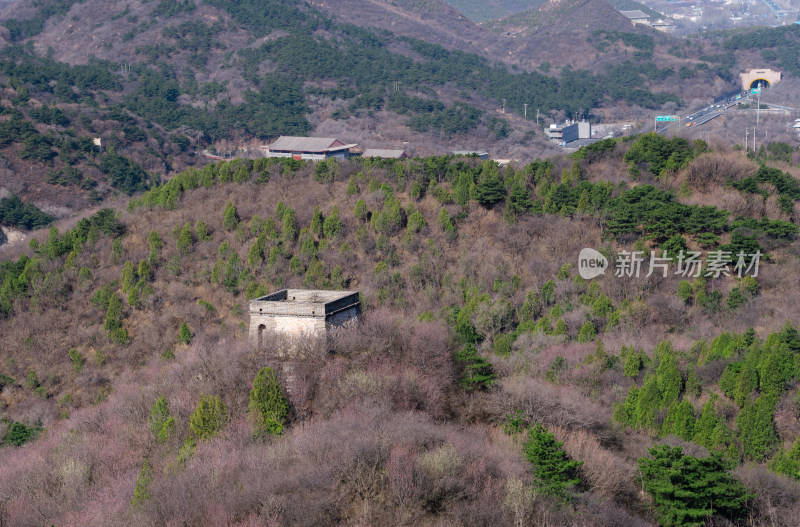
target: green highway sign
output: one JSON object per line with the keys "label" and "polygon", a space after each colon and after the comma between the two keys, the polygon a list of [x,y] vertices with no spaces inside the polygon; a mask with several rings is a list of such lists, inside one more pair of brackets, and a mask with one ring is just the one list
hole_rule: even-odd
{"label": "green highway sign", "polygon": [[761,92],[761,88],[759,87],[757,88],[752,88],[751,90],[751,94],[759,94]]}
{"label": "green highway sign", "polygon": [[678,121],[679,117],[678,116],[670,115],[666,115],[664,116],[657,116],[656,119],[657,122],[661,122]]}

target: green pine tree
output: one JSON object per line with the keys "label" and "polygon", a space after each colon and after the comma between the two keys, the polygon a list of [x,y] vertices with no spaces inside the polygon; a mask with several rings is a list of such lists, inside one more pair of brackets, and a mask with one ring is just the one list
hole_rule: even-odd
{"label": "green pine tree", "polygon": [[680,372],[673,352],[663,353],[658,369],[656,371],[656,376],[659,389],[662,395],[662,405],[667,406],[678,400],[683,387],[683,380]]}
{"label": "green pine tree", "polygon": [[71,348],[68,353],[69,356],[73,364],[73,368],[76,373],[82,371],[84,364],[84,360],[76,348]]}
{"label": "green pine tree", "polygon": [[185,344],[189,344],[194,336],[187,323],[184,320],[180,325],[178,337],[179,342],[181,342]]}
{"label": "green pine tree", "polygon": [[216,181],[215,178],[214,169],[213,165],[209,164],[202,169],[200,173],[201,185],[207,189],[213,187]]}
{"label": "green pine tree", "polygon": [[776,472],[787,475],[797,480],[800,480],[800,436],[798,436],[790,450],[786,452],[779,452],[770,462],[769,467]]}
{"label": "green pine tree", "polygon": [[141,280],[145,282],[149,282],[153,277],[152,269],[146,260],[141,260],[138,265],[137,274]]}
{"label": "green pine tree", "polygon": [[579,484],[580,480],[577,476],[577,468],[582,465],[582,461],[571,460],[562,448],[562,443],[555,441],[554,436],[545,429],[542,425],[538,423],[529,430],[527,441],[524,446],[526,458],[533,466],[534,484],[537,489],[544,494],[553,496],[560,499],[567,499],[567,490]]}
{"label": "green pine tree", "polygon": [[226,408],[224,404],[217,396],[205,395],[200,400],[197,407],[190,417],[190,429],[196,438],[201,440],[205,440],[211,437],[223,427],[226,421]]}
{"label": "green pine tree", "polygon": [[552,280],[548,280],[542,287],[542,292],[541,296],[543,305],[548,306],[555,304],[555,282]]}
{"label": "green pine tree", "polygon": [[526,186],[518,182],[514,182],[509,191],[508,204],[508,208],[511,213],[516,216],[529,212],[534,207],[530,199],[530,194]]}
{"label": "green pine tree", "polygon": [[665,527],[700,526],[704,525],[706,520],[715,514],[731,519],[737,519],[743,515],[747,502],[754,497],[749,495],[743,485],[729,473],[730,467],[717,452],[705,458],[684,455],[680,447],[671,448],[667,445],[659,445],[649,449],[652,458],[639,458],[638,464],[641,475],[641,485],[653,498],[660,524]]}
{"label": "green pine tree", "polygon": [[250,179],[251,175],[249,161],[247,161],[238,163],[232,176],[234,181],[238,183],[245,183]]}
{"label": "green pine tree", "polygon": [[675,435],[686,441],[691,441],[694,435],[695,417],[694,406],[685,400],[679,403],[673,403],[669,408],[664,422],[662,426],[661,435]]}
{"label": "green pine tree", "polygon": [[363,199],[359,199],[356,203],[354,210],[354,217],[362,221],[366,221],[368,217],[368,210],[366,204]]}
{"label": "green pine tree", "polygon": [[244,269],[240,258],[237,253],[233,252],[229,257],[225,265],[222,280],[224,286],[229,292],[233,293],[237,290],[242,273]]}
{"label": "green pine tree", "polygon": [[760,462],[770,456],[780,442],[775,427],[773,416],[778,397],[768,394],[763,394],[752,402],[747,402],[735,419],[739,434],[739,438],[744,449],[745,457]]}
{"label": "green pine tree", "polygon": [[149,460],[145,458],[138,476],[131,501],[132,506],[138,506],[152,497],[150,486],[154,477],[154,472],[151,464]]}
{"label": "green pine tree", "polygon": [[316,206],[312,218],[310,228],[311,232],[315,234],[320,239],[323,235],[323,226],[324,218],[318,206]]}
{"label": "green pine tree", "polygon": [[187,221],[182,228],[177,239],[176,246],[179,252],[183,255],[185,255],[189,253],[194,242],[194,237],[191,224]]}
{"label": "green pine tree", "polygon": [[239,217],[235,205],[229,201],[224,208],[222,225],[225,230],[231,231],[235,230],[239,223]]}
{"label": "green pine tree", "polygon": [[733,399],[740,407],[744,407],[751,399],[753,393],[758,386],[758,376],[754,370],[749,365],[745,364],[742,368],[737,377],[733,390]]}
{"label": "green pine tree", "polygon": [[489,387],[496,383],[496,377],[492,364],[479,354],[474,344],[467,344],[455,356],[456,361],[462,368],[462,377],[460,382],[462,386],[468,390],[472,390],[476,388],[484,389]]}
{"label": "green pine tree", "polygon": [[699,378],[694,368],[692,367],[687,375],[687,378],[685,384],[685,391],[687,395],[695,397],[699,397],[701,395],[702,389]]}
{"label": "green pine tree", "polygon": [[636,385],[632,385],[623,403],[616,406],[613,416],[614,421],[627,426],[636,427],[636,418],[635,413],[638,405],[639,389]]}
{"label": "green pine tree", "polygon": [[447,210],[444,206],[440,211],[438,218],[438,223],[441,228],[444,229],[452,222],[450,215]]}
{"label": "green pine tree", "polygon": [[489,169],[475,186],[475,193],[474,197],[482,206],[489,207],[505,199],[506,195],[506,190],[497,170]]}
{"label": "green pine tree", "polygon": [[211,235],[207,224],[203,218],[201,218],[196,222],[195,227],[195,234],[198,241],[206,241],[211,239]]}
{"label": "green pine tree", "polygon": [[266,234],[262,232],[257,237],[249,249],[247,256],[247,261],[249,268],[254,269],[260,267],[264,260],[267,250],[267,238]]}
{"label": "green pine tree", "polygon": [[176,424],[175,418],[171,416],[165,396],[161,396],[156,401],[151,408],[150,415],[150,427],[153,434],[159,442],[166,442],[174,432]]}
{"label": "green pine tree", "polygon": [[232,181],[232,174],[230,168],[229,162],[225,161],[220,161],[216,166],[217,176],[220,183],[227,183]]}
{"label": "green pine tree", "polygon": [[584,343],[593,341],[596,336],[596,329],[591,321],[586,321],[581,327],[577,338],[578,342]]}
{"label": "green pine tree", "polygon": [[542,311],[541,299],[536,291],[528,291],[525,296],[525,300],[519,312],[519,318],[520,322],[533,321],[541,315]]}
{"label": "green pine tree", "polygon": [[642,355],[632,347],[628,348],[623,347],[623,351],[625,351],[625,355],[623,368],[623,372],[626,377],[634,378],[638,377],[642,365]]}
{"label": "green pine tree", "polygon": [[136,282],[136,269],[134,265],[131,261],[126,261],[124,265],[122,270],[120,279],[122,292],[125,294],[129,293],[134,286]]}
{"label": "green pine tree", "polygon": [[291,244],[297,238],[297,226],[293,209],[287,207],[283,213],[282,228],[282,239],[285,244]]}
{"label": "green pine tree", "polygon": [[685,280],[681,280],[679,284],[678,291],[678,297],[682,300],[684,304],[689,304],[691,299],[692,293],[692,288],[690,283]]}
{"label": "green pine tree", "polygon": [[154,231],[150,231],[147,238],[150,251],[148,257],[148,261],[153,268],[157,264],[160,253],[160,249],[163,247],[163,243],[158,232]]}
{"label": "green pine tree", "polygon": [[662,396],[658,386],[657,378],[653,375],[649,375],[645,380],[638,397],[637,406],[634,415],[637,428],[653,430],[655,428],[657,415],[662,407]]}
{"label": "green pine tree", "polygon": [[354,176],[351,176],[349,180],[348,185],[346,191],[348,197],[351,196],[355,195],[359,193],[359,189],[358,187]]}
{"label": "green pine tree", "polygon": [[567,335],[568,328],[563,318],[558,318],[554,327],[552,333],[555,336],[563,335]]}
{"label": "green pine tree", "polygon": [[592,207],[588,191],[586,188],[581,193],[578,201],[577,208],[578,211],[584,213],[588,213],[592,212]]}
{"label": "green pine tree", "polygon": [[719,415],[715,407],[715,403],[718,397],[716,394],[712,393],[708,401],[703,405],[700,415],[695,424],[695,433],[692,440],[710,450],[720,447],[725,447],[729,438],[729,431],[726,425],[723,417]]}
{"label": "green pine tree", "polygon": [[118,295],[116,293],[112,293],[108,300],[108,305],[104,329],[110,332],[121,328],[122,312],[123,307],[122,302]]}
{"label": "green pine tree", "polygon": [[336,239],[341,232],[343,225],[339,217],[339,210],[338,206],[334,205],[329,216],[324,219],[323,228],[323,232],[326,239]]}
{"label": "green pine tree", "polygon": [[280,199],[278,203],[276,206],[275,217],[276,215],[276,221],[281,222],[283,221],[283,217],[287,208],[284,203]]}
{"label": "green pine tree", "polygon": [[249,411],[254,424],[254,435],[261,436],[266,434],[275,435],[281,435],[285,426],[288,414],[288,403],[282,392],[277,376],[272,368],[264,367],[259,371],[254,380],[249,399]]}

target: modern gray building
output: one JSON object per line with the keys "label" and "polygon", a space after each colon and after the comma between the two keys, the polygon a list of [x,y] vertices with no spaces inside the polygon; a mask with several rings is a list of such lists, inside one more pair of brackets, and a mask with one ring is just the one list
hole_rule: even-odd
{"label": "modern gray building", "polygon": [[552,124],[548,130],[546,130],[546,135],[552,139],[560,143],[567,144],[580,139],[592,139],[591,123],[586,121],[574,122],[568,122],[561,124]]}

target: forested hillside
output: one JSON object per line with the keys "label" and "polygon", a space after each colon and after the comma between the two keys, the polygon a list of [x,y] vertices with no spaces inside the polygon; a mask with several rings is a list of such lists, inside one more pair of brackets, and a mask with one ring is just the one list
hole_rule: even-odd
{"label": "forested hillside", "polygon": [[[6,48],[0,67],[5,84],[0,105],[0,153],[2,161],[0,184],[30,209],[34,201],[49,212],[61,217],[74,213],[115,193],[129,194],[146,189],[163,174],[186,165],[181,157],[188,146],[188,138],[164,132],[118,108],[98,107],[96,97],[101,90],[122,90],[122,85],[106,63],[72,67],[34,56],[20,48]],[[3,225],[30,229],[42,225],[43,219],[32,221],[6,211],[0,221]],[[1,208],[19,208],[12,201]]]}
{"label": "forested hillside", "polygon": [[[47,2],[37,4],[17,3],[6,9],[0,67],[2,126],[0,184],[29,207],[37,207],[54,218],[63,218],[110,197],[140,191],[196,162],[195,154],[205,148],[225,155],[287,134],[306,135],[319,130],[337,130],[352,142],[365,143],[377,132],[389,141],[412,140],[412,150],[427,154],[478,145],[525,158],[530,147],[547,150],[546,140],[531,122],[506,118],[497,111],[505,98],[510,116],[527,104],[555,116],[590,116],[604,106],[627,105],[652,108],[679,103],[681,98],[669,92],[653,93],[646,84],[676,76],[674,68],[657,69],[647,58],[595,72],[568,67],[528,71],[499,64],[479,54],[460,51],[413,37],[336,21],[311,5],[279,2],[133,2],[121,7],[95,2]],[[4,218],[3,225],[30,228],[30,222]]]}
{"label": "forested hillside", "polygon": [[[521,106],[517,99],[545,109],[587,113],[603,103],[617,100],[652,107],[677,97],[647,94],[645,86],[628,97],[627,90],[613,91],[613,78],[596,77],[586,72],[566,70],[557,75],[509,71],[477,55],[456,52],[412,38],[400,38],[387,32],[366,30],[347,23],[335,22],[312,8],[265,2],[208,2],[201,5],[166,1],[134,8],[130,7],[112,16],[116,30],[123,33],[121,41],[109,42],[108,50],[98,49],[96,55],[132,64],[116,82],[121,85],[134,84],[134,93],[123,98],[126,108],[171,130],[181,126],[208,134],[211,141],[238,129],[262,139],[281,133],[303,133],[307,106],[276,104],[283,99],[297,101],[304,98],[300,92],[349,101],[342,114],[383,110],[390,87],[397,83],[409,94],[437,100],[442,87],[451,82],[463,91],[457,102],[468,104],[469,94],[497,102],[502,98],[514,101],[513,108]],[[33,38],[42,47],[57,43],[42,32],[48,11],[41,9],[36,19],[6,21],[13,42]],[[248,129],[236,115],[253,115],[248,103],[260,107],[259,129]],[[236,48],[230,45],[239,35],[249,37],[252,42]],[[219,96],[243,99],[244,105],[232,105]],[[219,70],[230,68],[241,77],[237,80]],[[217,108],[212,122],[201,110]],[[65,51],[54,50],[53,55],[72,61]],[[338,38],[325,38],[311,33],[325,31]],[[142,21],[142,10],[152,10],[147,23]],[[189,99],[194,105],[173,105]],[[197,18],[216,20],[213,24]],[[116,65],[107,64],[112,72]],[[17,62],[25,60],[17,54]]]}
{"label": "forested hillside", "polygon": [[[800,319],[795,300],[800,189],[793,148],[778,143],[751,155],[648,134],[625,141],[607,140],[566,156],[506,168],[474,158],[439,157],[398,161],[356,160],[313,164],[288,160],[235,160],[190,169],[132,199],[124,210],[103,210],[62,231],[54,227],[1,269],[2,413],[0,480],[0,518],[8,524],[258,524],[389,524],[690,525],[708,518],[717,525],[794,525],[798,517]],[[326,347],[302,346],[291,369],[276,359],[290,344],[273,339],[260,351],[247,345],[247,300],[285,286],[359,290],[365,312],[357,324],[336,334]],[[577,274],[578,252],[594,247],[614,263],[629,250],[666,258],[673,272],[633,276],[612,272],[588,282]],[[695,275],[675,274],[679,251],[698,250],[707,263],[716,250],[735,256],[724,272],[706,264]],[[671,466],[709,484],[670,494]],[[736,254],[762,254],[758,272],[735,270]]]}
{"label": "forested hillside", "polygon": [[[684,41],[629,26],[607,2],[551,2],[542,10],[502,22],[490,34],[441,1],[131,0],[123,5],[95,0],[45,0],[8,6],[0,29],[0,224],[30,232],[30,243],[1,247],[0,272],[0,525],[619,525],[797,526],[800,520],[800,312],[796,303],[800,213],[800,151],[791,144],[765,141],[756,152],[717,142],[649,134],[602,140],[568,155],[552,155],[539,125],[518,115],[526,103],[551,119],[669,113],[732,89],[741,66],[761,59],[794,75],[797,30],[780,28],[706,35]],[[248,343],[248,300],[285,287],[359,291],[364,314],[324,342],[270,338],[260,350]],[[418,155],[488,147],[522,160],[505,166],[475,157],[421,156],[396,161],[362,158],[318,162],[256,158],[257,145],[285,135],[335,135],[370,147],[391,141]],[[593,280],[580,274],[579,255],[584,248],[611,266]],[[202,151],[235,157],[209,164]]]}
{"label": "forested hillside", "polygon": [[[668,112],[733,88],[738,66],[749,61],[757,43],[763,57],[792,74],[792,61],[774,46],[785,40],[791,51],[792,29],[767,29],[730,36],[711,36],[689,42],[631,27],[608,3],[561,2],[530,13],[546,26],[528,36],[495,34],[461,19],[457,33],[438,33],[432,26],[452,27],[459,15],[444,4],[369,2],[361,20],[346,17],[364,1],[351,0],[336,7],[259,0],[247,2],[161,0],[157,2],[131,2],[121,7],[95,0],[60,2],[48,0],[34,5],[21,2],[6,8],[0,64],[4,133],[0,182],[11,194],[59,219],[112,196],[138,191],[195,163],[195,153],[205,149],[222,154],[249,152],[279,135],[340,135],[346,140],[372,146],[408,144],[411,152],[426,155],[466,148],[490,148],[499,157],[515,157],[527,162],[552,148],[537,124],[520,116],[525,104],[550,119],[587,118],[595,120],[637,118],[651,112]],[[496,25],[524,23],[527,14]],[[396,27],[384,25],[396,15],[404,22]],[[465,36],[474,34],[475,43],[469,45]],[[504,101],[508,114],[499,113]]]}

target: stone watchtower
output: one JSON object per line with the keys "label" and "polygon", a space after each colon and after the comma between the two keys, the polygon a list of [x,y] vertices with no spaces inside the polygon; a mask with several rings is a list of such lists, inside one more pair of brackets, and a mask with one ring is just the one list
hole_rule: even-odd
{"label": "stone watchtower", "polygon": [[262,347],[266,333],[275,333],[290,337],[294,336],[325,337],[329,328],[340,326],[357,317],[362,312],[358,292],[317,290],[284,289],[249,302],[250,317],[249,338],[252,345]]}

